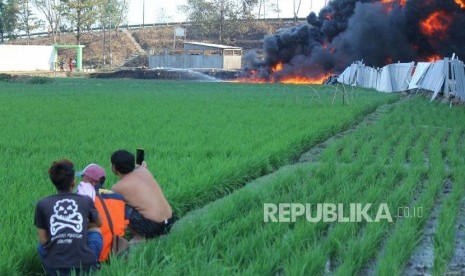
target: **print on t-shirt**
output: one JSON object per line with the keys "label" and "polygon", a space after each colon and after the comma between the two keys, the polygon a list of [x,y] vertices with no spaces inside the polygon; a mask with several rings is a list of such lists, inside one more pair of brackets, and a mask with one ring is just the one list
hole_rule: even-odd
{"label": "print on t-shirt", "polygon": [[75,232],[80,234],[83,229],[83,218],[81,214],[77,212],[78,210],[78,206],[74,200],[70,199],[63,199],[56,202],[54,208],[54,214],[50,217],[51,232],[52,237],[60,230],[65,228],[69,228]]}

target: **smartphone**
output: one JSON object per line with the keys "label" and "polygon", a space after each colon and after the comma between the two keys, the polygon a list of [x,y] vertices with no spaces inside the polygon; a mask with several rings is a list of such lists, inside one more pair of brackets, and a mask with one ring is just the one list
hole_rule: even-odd
{"label": "smartphone", "polygon": [[145,154],[144,150],[140,148],[139,147],[136,151],[136,164],[141,165],[144,160]]}

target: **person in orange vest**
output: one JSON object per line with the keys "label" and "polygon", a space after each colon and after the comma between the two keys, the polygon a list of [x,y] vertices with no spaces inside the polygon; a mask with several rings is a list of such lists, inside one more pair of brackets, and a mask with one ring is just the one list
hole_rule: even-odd
{"label": "person in orange vest", "polygon": [[103,239],[103,246],[98,261],[103,262],[107,261],[112,251],[113,236],[119,236],[124,238],[126,228],[129,222],[126,218],[125,211],[125,202],[123,197],[118,193],[103,188],[106,177],[105,171],[101,166],[92,163],[87,166],[80,172],[75,175],[82,176],[82,180],[78,186],[77,193],[89,196],[94,199],[95,206],[99,213],[102,219],[102,225],[100,229]]}

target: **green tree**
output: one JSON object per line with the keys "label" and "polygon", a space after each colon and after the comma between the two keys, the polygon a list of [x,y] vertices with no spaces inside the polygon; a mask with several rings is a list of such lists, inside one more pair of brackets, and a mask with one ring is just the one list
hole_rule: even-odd
{"label": "green tree", "polygon": [[42,25],[42,21],[37,18],[35,14],[32,13],[30,5],[30,0],[18,0],[19,11],[18,16],[18,29],[19,31],[23,31],[26,33],[27,39],[27,44],[29,45],[31,31],[37,29]]}
{"label": "green tree", "polygon": [[61,22],[62,18],[61,8],[61,4],[60,0],[34,0],[33,4],[44,16],[46,20],[49,33],[52,35],[53,43],[57,43],[57,36],[59,35]]}
{"label": "green tree", "polygon": [[[109,52],[110,54],[110,65],[112,65],[111,48],[111,29],[116,29],[117,30],[122,21],[126,19],[127,15],[128,5],[128,0],[101,0],[98,7],[98,14],[99,22],[102,32],[103,36],[102,43],[102,56],[103,64],[106,65],[106,53]],[[108,29],[109,36],[107,40],[106,29]]]}
{"label": "green tree", "polygon": [[103,26],[108,29],[111,23],[113,29],[114,28],[117,29],[121,23],[123,21],[127,18],[128,4],[128,0],[99,0],[98,13],[98,21],[100,26]]}
{"label": "green tree", "polygon": [[15,39],[16,37],[16,32],[18,29],[18,22],[19,8],[18,1],[16,0],[7,0],[4,6],[2,14],[3,28],[3,32],[2,37],[6,35],[7,39]]}
{"label": "green tree", "polygon": [[98,8],[100,4],[100,0],[62,0],[60,8],[63,16],[70,24],[75,31],[76,42],[79,46],[83,28],[89,28],[97,21],[98,17]]}
{"label": "green tree", "polygon": [[3,43],[4,41],[4,22],[3,18],[4,14],[4,5],[3,0],[0,0],[0,42]]}
{"label": "green tree", "polygon": [[181,10],[187,15],[187,19],[205,35],[210,37],[215,36],[222,43],[226,40],[245,31],[248,25],[248,20],[252,19],[252,15],[251,11],[258,1],[246,0],[239,2],[232,0],[187,0],[187,5],[181,6]]}

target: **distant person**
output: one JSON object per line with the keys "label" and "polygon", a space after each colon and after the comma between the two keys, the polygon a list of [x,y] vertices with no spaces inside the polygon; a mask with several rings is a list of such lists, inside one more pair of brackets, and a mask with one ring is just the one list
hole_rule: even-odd
{"label": "distant person", "polygon": [[59,65],[60,71],[64,71],[64,62],[62,58],[61,58],[59,62]]}
{"label": "distant person", "polygon": [[146,167],[145,162],[143,166],[135,167],[135,159],[134,155],[126,150],[117,150],[111,155],[112,170],[120,180],[112,187],[112,190],[121,194],[124,198],[127,204],[127,213],[129,220],[129,224],[128,228],[133,231],[134,237],[131,241],[136,242],[145,239],[153,238],[167,233],[174,222],[172,209],[165,197],[159,185],[151,173]]}
{"label": "distant person", "polygon": [[75,185],[75,173],[73,163],[68,160],[60,160],[53,163],[48,172],[52,183],[56,186],[58,193],[44,198],[37,203],[35,211],[35,224],[38,230],[39,243],[38,248],[39,254],[47,275],[70,275],[73,270],[79,275],[81,273],[87,273],[97,268],[98,256],[102,246],[102,235],[98,232],[88,231],[88,227],[89,223],[93,223],[98,226],[102,224],[100,216],[92,201],[89,197],[80,195],[72,192]]}
{"label": "distant person", "polygon": [[114,234],[123,238],[128,222],[125,215],[125,204],[123,196],[110,190],[103,189],[103,185],[106,179],[106,174],[104,169],[97,164],[92,163],[85,167],[82,171],[77,173],[77,175],[82,177],[82,181],[78,185],[77,193],[88,196],[94,200],[96,208],[102,218],[102,225],[100,228],[103,238],[103,247],[98,260],[101,262],[107,261],[110,255],[113,244],[112,243]]}
{"label": "distant person", "polygon": [[69,62],[69,68],[72,73],[73,70],[73,58],[70,57]]}

